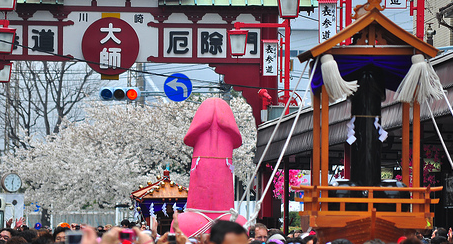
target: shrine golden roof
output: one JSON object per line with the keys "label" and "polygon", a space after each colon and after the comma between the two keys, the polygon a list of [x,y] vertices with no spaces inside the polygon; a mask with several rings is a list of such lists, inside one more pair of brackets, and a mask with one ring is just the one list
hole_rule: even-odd
{"label": "shrine golden roof", "polygon": [[[380,4],[381,0],[368,0],[367,4],[357,6],[355,9],[356,13],[354,17],[356,20],[332,37],[320,44],[305,52],[297,56],[301,63],[309,59],[320,55],[326,53],[342,55],[412,55],[416,53],[422,53],[430,57],[436,56],[439,50],[406,31],[383,15],[380,11],[384,9]],[[354,43],[350,45],[338,45],[340,43],[354,36]]]}
{"label": "shrine golden roof", "polygon": [[159,176],[157,177],[158,181],[153,183],[149,181],[146,187],[140,185],[139,189],[131,193],[131,197],[137,201],[141,202],[146,199],[186,199],[188,195],[188,191],[189,189],[172,181],[171,181],[168,170],[164,170],[164,177]]}

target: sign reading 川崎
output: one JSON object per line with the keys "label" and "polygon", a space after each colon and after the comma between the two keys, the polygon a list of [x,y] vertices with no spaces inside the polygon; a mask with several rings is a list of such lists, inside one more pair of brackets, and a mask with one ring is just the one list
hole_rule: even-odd
{"label": "sign reading \u5ddd\u5d0e", "polygon": [[117,75],[125,71],[133,65],[137,58],[139,50],[139,43],[137,35],[134,29],[126,22],[117,18],[108,17],[97,20],[88,27],[84,34],[82,41],[82,52],[90,67],[94,70],[102,74],[109,75]]}

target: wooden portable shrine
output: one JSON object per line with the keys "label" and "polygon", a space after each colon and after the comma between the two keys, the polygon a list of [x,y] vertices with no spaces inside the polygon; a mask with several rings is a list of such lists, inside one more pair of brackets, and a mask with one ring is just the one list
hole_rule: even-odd
{"label": "wooden portable shrine", "polygon": [[140,185],[138,190],[131,193],[131,198],[137,207],[135,208],[139,213],[143,220],[146,220],[148,226],[150,226],[150,214],[154,213],[159,223],[158,230],[159,233],[164,233],[170,230],[171,221],[173,220],[172,216],[174,208],[175,207],[183,209],[187,202],[188,191],[189,189],[176,183],[170,179],[170,173],[167,169],[163,171],[163,176],[157,176],[157,181],[155,182],[148,181],[146,187]]}
{"label": "wooden portable shrine", "polygon": [[[412,103],[401,103],[402,129],[402,183],[412,187],[387,187],[380,179],[380,152],[382,143],[376,130],[380,120],[385,120],[386,113],[381,116],[381,102],[385,95],[385,89],[396,90],[411,66],[411,57],[415,54],[421,54],[427,57],[437,56],[438,50],[402,29],[382,14],[383,7],[380,0],[369,0],[366,4],[357,6],[353,17],[355,21],[331,38],[298,56],[301,62],[327,54],[332,55],[338,64],[341,75],[347,81],[358,80],[358,89],[351,98],[351,114],[354,118],[355,131],[357,140],[345,149],[345,178],[349,178],[348,186],[328,186],[329,156],[329,96],[321,74],[321,62],[317,63],[312,84],[313,98],[313,140],[312,163],[312,186],[293,187],[294,190],[304,190],[304,197],[296,200],[304,203],[304,211],[299,212],[302,220],[317,231],[321,244],[340,238],[347,238],[355,244],[378,238],[386,242],[396,242],[400,236],[412,234],[418,229],[431,229],[434,214],[430,212],[430,204],[437,204],[439,199],[430,199],[430,191],[440,191],[443,187],[420,187],[420,105],[416,100]],[[412,146],[413,152],[412,181],[410,177],[409,157],[410,153],[410,109],[412,105]],[[337,45],[351,37],[352,45]]]}

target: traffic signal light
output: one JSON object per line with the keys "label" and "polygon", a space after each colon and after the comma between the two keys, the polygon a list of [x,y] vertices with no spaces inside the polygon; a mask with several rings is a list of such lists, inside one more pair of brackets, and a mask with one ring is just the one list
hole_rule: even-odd
{"label": "traffic signal light", "polygon": [[105,88],[101,88],[99,95],[100,95],[101,100],[107,101],[112,100],[118,100],[116,101],[124,100],[135,101],[139,98],[141,94],[139,89],[136,87],[103,87]]}

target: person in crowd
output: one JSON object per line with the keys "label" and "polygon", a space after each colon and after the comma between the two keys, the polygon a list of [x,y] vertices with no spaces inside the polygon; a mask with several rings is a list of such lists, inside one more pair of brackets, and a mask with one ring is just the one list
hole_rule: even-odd
{"label": "person in crowd", "polygon": [[4,228],[0,230],[0,240],[4,240],[2,241],[6,242],[14,236],[16,235],[16,231],[10,228]]}
{"label": "person in crowd", "polygon": [[143,231],[148,229],[148,225],[147,227],[146,222],[142,222],[140,227],[140,231],[141,229]]}
{"label": "person in crowd", "polygon": [[33,229],[29,229],[27,230],[19,231],[17,234],[17,236],[20,236],[24,238],[27,242],[27,243],[31,243],[33,239],[35,239],[37,236],[37,231]]}
{"label": "person in crowd", "polygon": [[438,227],[440,228],[435,229],[432,234],[431,239],[433,239],[435,237],[439,236],[447,238],[448,231],[444,228],[442,227]]}
{"label": "person in crowd", "polygon": [[297,229],[299,230],[295,230],[294,233],[294,237],[296,238],[301,236],[303,232],[301,229]]}
{"label": "person in crowd", "polygon": [[51,234],[47,231],[44,229],[42,229],[38,231],[38,233],[37,237],[30,243],[35,244],[53,244],[53,238],[52,234]]}
{"label": "person in crowd", "polygon": [[400,242],[400,244],[422,244],[422,243],[417,237],[413,236],[414,237],[410,237],[405,239]]}
{"label": "person in crowd", "polygon": [[248,244],[248,236],[245,229],[239,224],[235,222],[227,221],[217,221],[212,227],[209,242],[210,240],[210,244]]}
{"label": "person in crowd", "polygon": [[[55,243],[65,243],[65,238],[66,236],[65,231],[70,230],[70,228],[68,227],[61,227],[61,226],[56,228],[53,234],[53,238]],[[68,225],[69,227],[69,224]]]}
{"label": "person in crowd", "polygon": [[317,239],[316,235],[311,235],[311,234],[309,235],[304,238],[303,237],[303,241],[307,244],[315,244],[317,243]]}
{"label": "person in crowd", "polygon": [[432,238],[430,243],[433,244],[448,244],[448,241],[446,237],[442,236],[436,236]]}
{"label": "person in crowd", "polygon": [[15,236],[11,237],[7,242],[6,240],[6,244],[25,244],[29,243],[22,237],[18,236]]}
{"label": "person in crowd", "polygon": [[122,220],[120,224],[122,228],[129,228],[130,222],[128,219],[123,219],[125,220]]}
{"label": "person in crowd", "polygon": [[288,243],[299,244],[305,244],[301,238],[299,237],[296,237],[292,238],[287,238],[286,242]]}
{"label": "person in crowd", "polygon": [[254,240],[258,240],[264,242],[266,242],[268,238],[268,231],[267,227],[263,224],[261,223],[257,223],[255,226],[255,236]]}
{"label": "person in crowd", "polygon": [[287,236],[287,238],[294,238],[294,236],[295,230],[291,230]]}
{"label": "person in crowd", "polygon": [[273,242],[277,244],[281,244],[286,243],[286,239],[282,231],[277,229],[271,229],[268,234],[269,236],[268,241],[269,243]]}
{"label": "person in crowd", "polygon": [[333,241],[332,240],[331,244],[352,244],[352,242],[346,239],[337,239]]}
{"label": "person in crowd", "polygon": [[104,231],[107,231],[111,229],[112,227],[112,225],[110,224],[108,224],[104,226]]}

